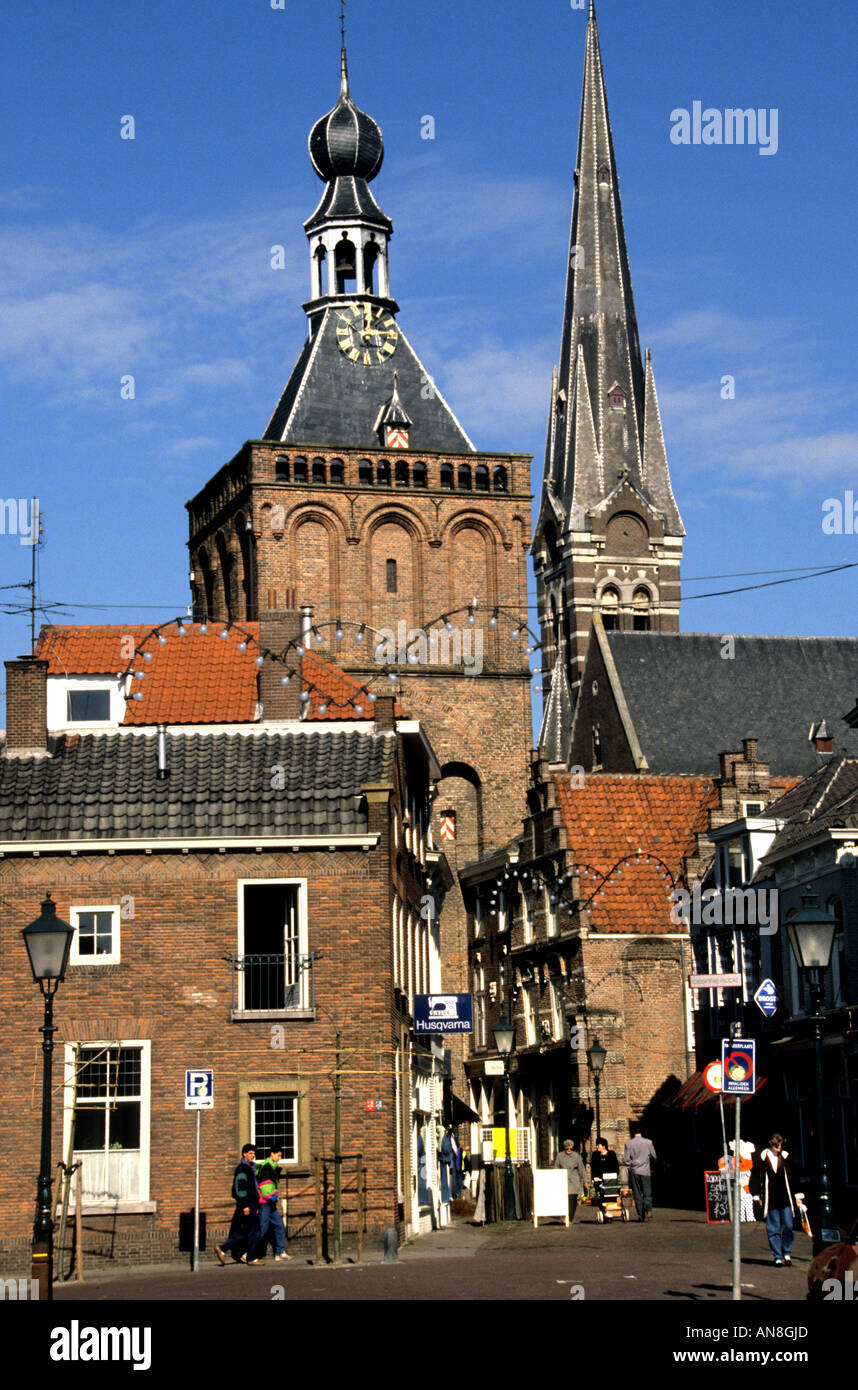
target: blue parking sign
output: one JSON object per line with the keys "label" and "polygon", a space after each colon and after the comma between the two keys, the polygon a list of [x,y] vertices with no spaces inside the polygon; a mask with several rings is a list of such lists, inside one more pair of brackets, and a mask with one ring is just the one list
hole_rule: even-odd
{"label": "blue parking sign", "polygon": [[185,1096],[185,1109],[193,1110],[214,1109],[213,1086],[213,1069],[187,1069],[186,1073]]}

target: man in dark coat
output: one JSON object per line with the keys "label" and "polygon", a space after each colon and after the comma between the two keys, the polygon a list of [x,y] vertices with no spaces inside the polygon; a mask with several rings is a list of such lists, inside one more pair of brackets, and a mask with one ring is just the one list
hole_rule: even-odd
{"label": "man in dark coat", "polygon": [[619,1163],[616,1153],[608,1147],[607,1141],[602,1137],[596,1139],[595,1147],[590,1160],[591,1177],[596,1190],[596,1200],[606,1222],[610,1222],[613,1218],[606,1214],[602,1189],[603,1185],[603,1178],[606,1176],[619,1180]]}
{"label": "man in dark coat", "polygon": [[259,1212],[260,1196],[256,1178],[255,1157],[255,1145],[248,1143],[242,1147],[241,1160],[235,1169],[231,1194],[236,1204],[228,1238],[222,1245],[216,1247],[216,1255],[222,1265],[226,1264],[225,1252],[241,1250],[239,1257],[241,1262],[251,1265],[260,1265],[266,1262],[258,1257],[259,1239]]}

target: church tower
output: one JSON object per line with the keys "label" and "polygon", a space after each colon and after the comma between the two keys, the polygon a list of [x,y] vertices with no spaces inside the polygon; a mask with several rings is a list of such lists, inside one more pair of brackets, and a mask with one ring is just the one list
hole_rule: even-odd
{"label": "church tower", "polygon": [[[310,159],[324,187],[319,205],[306,223],[310,278],[307,339],[260,439],[248,441],[188,504],[194,614],[234,622],[268,618],[295,604],[312,608],[313,648],[380,692],[381,664],[392,667],[399,704],[406,715],[421,719],[442,767],[435,833],[454,871],[520,830],[532,735],[527,629],[527,557],[531,539],[530,455],[479,453],[404,334],[393,290],[389,251],[394,226],[370,189],[383,163],[382,131],[352,98],[346,51],[342,46],[339,100],[309,134]],[[446,988],[466,989],[465,916],[460,912],[461,941],[456,942],[456,886],[445,903]],[[430,641],[408,649],[408,634],[431,624]]]}
{"label": "church tower", "polygon": [[679,630],[680,568],[684,530],[672,491],[650,354],[641,356],[594,3],[590,1],[560,361],[553,374],[542,496],[533,549],[543,647],[544,720],[539,743],[550,762],[563,763],[593,614],[599,614],[606,629],[675,632]]}

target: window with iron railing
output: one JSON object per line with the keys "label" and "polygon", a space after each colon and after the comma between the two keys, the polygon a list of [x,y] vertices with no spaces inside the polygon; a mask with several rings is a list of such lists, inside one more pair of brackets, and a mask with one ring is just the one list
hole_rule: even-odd
{"label": "window with iron railing", "polygon": [[314,1009],[314,956],[308,949],[305,895],[307,886],[303,881],[249,880],[239,882],[239,950],[231,955],[233,988],[232,1010],[234,1015],[305,1013]]}

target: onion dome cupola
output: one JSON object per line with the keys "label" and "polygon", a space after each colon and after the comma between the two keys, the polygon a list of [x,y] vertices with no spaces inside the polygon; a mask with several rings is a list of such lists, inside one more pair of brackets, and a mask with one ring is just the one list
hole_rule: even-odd
{"label": "onion dome cupola", "polygon": [[382,133],[375,120],[357,107],[350,93],[346,50],[343,44],[341,59],[341,89],[338,103],[314,125],[309,137],[309,151],[313,167],[326,186],[317,209],[304,225],[311,252],[311,302],[305,307],[311,316],[333,298],[370,295],[395,311],[397,307],[389,298],[388,245],[394,226],[376,201],[368,185],[381,169],[384,155]]}

